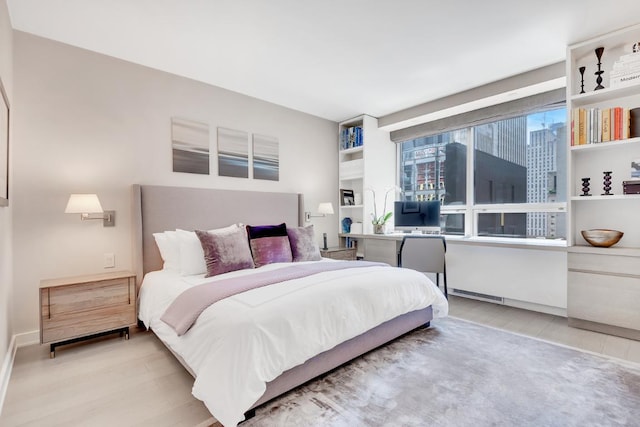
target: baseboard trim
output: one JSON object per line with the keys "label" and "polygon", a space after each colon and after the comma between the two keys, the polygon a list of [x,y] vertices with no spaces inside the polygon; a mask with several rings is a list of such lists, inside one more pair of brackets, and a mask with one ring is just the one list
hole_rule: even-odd
{"label": "baseboard trim", "polygon": [[473,299],[501,304],[504,302],[502,297],[486,294],[470,291],[458,289],[453,288],[450,292],[451,294],[459,296],[466,297]]}
{"label": "baseboard trim", "polygon": [[37,330],[32,331],[18,334],[15,335],[16,344],[17,348],[23,347],[28,345],[39,344],[40,342],[40,332],[41,331]]}
{"label": "baseboard trim", "polygon": [[504,298],[504,305],[505,305],[517,308],[526,309],[526,310],[540,312],[566,318],[567,316],[567,312],[566,308],[556,307],[516,300]]}
{"label": "baseboard trim", "polygon": [[1,414],[5,398],[7,392],[12,369],[17,349],[16,340],[16,336],[14,335],[11,340],[3,361],[2,368],[0,372],[0,414]]}
{"label": "baseboard trim", "polygon": [[16,354],[18,348],[29,345],[38,344],[40,341],[40,331],[38,330],[29,332],[13,335],[10,341],[9,346],[5,355],[0,372],[0,415],[2,411],[7,391]]}
{"label": "baseboard trim", "polygon": [[569,317],[568,320],[568,325],[572,327],[594,331],[610,335],[613,335],[634,340],[640,340],[640,330],[627,328],[604,324],[592,321]]}
{"label": "baseboard trim", "polygon": [[474,292],[472,292],[456,289],[451,289],[449,294],[465,298],[487,302],[495,304],[507,306],[554,315],[562,317],[567,317],[567,312],[566,308],[556,307],[512,299]]}

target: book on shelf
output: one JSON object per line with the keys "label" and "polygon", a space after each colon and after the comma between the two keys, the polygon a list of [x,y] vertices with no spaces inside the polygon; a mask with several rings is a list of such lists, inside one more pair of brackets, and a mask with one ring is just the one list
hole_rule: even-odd
{"label": "book on shelf", "polygon": [[357,246],[357,239],[356,239],[349,237],[345,237],[345,248],[356,248]]}
{"label": "book on shelf", "polygon": [[570,144],[571,146],[578,145],[578,126],[579,118],[578,120],[576,119],[577,109],[574,109],[571,113],[571,122],[570,126],[571,132]]}
{"label": "book on shelf", "polygon": [[618,140],[622,140],[630,138],[630,109],[621,107],[612,107],[610,108],[577,108],[572,111],[571,116],[571,128],[572,132],[571,137],[571,145],[580,145],[613,141]]}
{"label": "book on shelf", "polygon": [[351,127],[345,128],[341,131],[340,140],[340,149],[348,149],[358,147],[363,145],[363,134],[361,126],[353,126]]}
{"label": "book on shelf", "polygon": [[586,144],[586,128],[585,130],[586,122],[586,110],[582,109],[578,109],[578,118],[579,122],[578,123],[579,134],[578,145],[582,145]]}
{"label": "book on shelf", "polygon": [[611,131],[610,110],[609,108],[602,110],[602,142],[607,142],[611,140]]}
{"label": "book on shelf", "polygon": [[624,110],[623,108],[622,123],[622,139],[626,139],[630,138],[630,109],[626,108]]}

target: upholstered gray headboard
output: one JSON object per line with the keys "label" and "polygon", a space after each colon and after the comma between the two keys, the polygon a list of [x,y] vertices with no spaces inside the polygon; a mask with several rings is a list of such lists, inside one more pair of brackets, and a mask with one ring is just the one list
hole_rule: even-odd
{"label": "upholstered gray headboard", "polygon": [[143,185],[135,184],[132,189],[133,197],[132,205],[133,209],[132,225],[134,234],[133,238],[134,264],[138,278],[138,286],[146,272],[162,269],[162,261],[152,233],[180,228],[187,230],[220,228],[235,223],[254,225],[277,224],[284,222],[288,225],[298,226],[303,223],[303,194],[246,191]]}

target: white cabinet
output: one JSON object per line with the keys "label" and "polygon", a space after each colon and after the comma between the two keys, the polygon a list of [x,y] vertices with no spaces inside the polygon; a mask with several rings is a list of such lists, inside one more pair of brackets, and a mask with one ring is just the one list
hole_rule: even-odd
{"label": "white cabinet", "polygon": [[[640,84],[611,88],[610,81],[615,62],[622,56],[631,54],[634,45],[640,41],[640,26],[634,26],[570,46],[567,52],[567,103],[568,119],[572,121],[572,132],[568,132],[567,143],[570,147],[567,166],[569,205],[568,228],[568,283],[567,310],[570,325],[636,338],[640,336],[633,331],[640,328],[639,318],[633,316],[630,304],[637,310],[640,296],[640,269],[629,270],[626,265],[640,262],[640,226],[638,219],[640,208],[640,195],[623,195],[623,181],[631,180],[631,163],[640,159],[640,137],[612,140],[612,121],[607,125],[602,113],[620,106],[621,110],[640,108]],[[611,248],[593,248],[581,237],[581,229],[604,228],[620,230],[625,233],[620,242]],[[579,108],[592,113],[591,126],[586,125],[584,142],[581,146],[578,132],[585,122],[577,120],[575,113]],[[604,172],[611,172],[610,195],[605,195]],[[589,196],[583,196],[582,178],[590,178]],[[603,89],[595,90],[598,69],[601,71]],[[609,142],[591,142],[603,139],[603,127],[609,130]],[[604,47],[599,68],[595,49]],[[584,93],[580,93],[583,87],[579,68],[584,67]],[[622,120],[621,126],[629,125]]]}
{"label": "white cabinet", "polygon": [[[383,208],[385,191],[394,188],[396,180],[396,145],[390,140],[389,133],[378,129],[378,122],[376,118],[367,115],[363,115],[339,124],[339,190],[352,190],[355,196],[353,205],[345,205],[341,197],[339,201],[339,229],[342,233],[342,220],[346,217],[350,218],[352,223],[363,224],[361,233],[368,234],[374,233],[370,215],[374,212],[373,191],[376,192],[377,209],[380,215]],[[392,190],[387,201],[387,211],[393,208],[395,194]],[[358,141],[358,134],[360,143],[345,143],[345,135],[353,135],[354,141]]]}
{"label": "white cabinet", "polygon": [[640,340],[640,270],[640,249],[611,248],[605,253],[594,248],[575,246],[568,251],[568,304],[567,313],[569,320],[569,325]]}

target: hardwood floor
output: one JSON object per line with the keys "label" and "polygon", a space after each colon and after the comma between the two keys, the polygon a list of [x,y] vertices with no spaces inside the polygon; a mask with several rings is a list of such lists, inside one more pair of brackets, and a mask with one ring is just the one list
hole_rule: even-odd
{"label": "hardwood floor", "polygon": [[187,427],[212,425],[213,419],[203,404],[191,395],[193,379],[159,340],[151,332],[142,331],[132,333],[129,340],[125,340],[116,334],[93,341],[57,348],[55,359],[49,359],[49,346],[37,345],[20,348],[17,353],[0,421],[0,426],[118,426],[182,426]]}
{"label": "hardwood floor", "polygon": [[[191,395],[192,378],[164,346],[149,332],[139,331],[131,334],[131,339],[126,341],[115,335],[102,338],[89,343],[82,343],[58,348],[56,359],[49,359],[49,347],[36,345],[20,348],[17,353],[7,394],[0,418],[0,426],[173,426],[209,426],[213,421],[205,406]],[[568,327],[564,318],[458,297],[450,296],[450,315],[455,317],[533,337],[614,357],[640,363],[640,342]]]}
{"label": "hardwood floor", "polygon": [[632,340],[585,330],[569,327],[566,318],[516,308],[497,304],[482,302],[466,298],[450,296],[450,315],[459,318],[551,342],[634,362],[640,363],[640,341]]}

